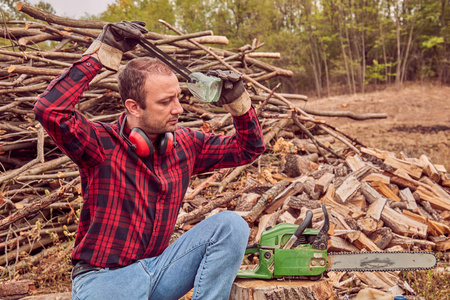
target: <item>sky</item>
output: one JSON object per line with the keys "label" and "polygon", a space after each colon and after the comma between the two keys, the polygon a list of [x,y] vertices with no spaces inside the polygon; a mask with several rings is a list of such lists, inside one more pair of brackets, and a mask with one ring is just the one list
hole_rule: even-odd
{"label": "sky", "polygon": [[[42,0],[52,5],[56,12],[57,16],[73,18],[77,19],[86,15],[86,14],[93,15],[97,15],[106,10],[108,4],[111,4],[115,2],[115,0]],[[36,5],[41,0],[27,0],[32,5]]]}

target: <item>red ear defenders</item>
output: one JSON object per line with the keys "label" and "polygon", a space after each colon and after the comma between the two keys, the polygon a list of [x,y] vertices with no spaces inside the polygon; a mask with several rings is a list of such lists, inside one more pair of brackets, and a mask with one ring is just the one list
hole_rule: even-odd
{"label": "red ear defenders", "polygon": [[[138,156],[142,157],[146,157],[150,156],[154,153],[155,149],[154,145],[143,130],[137,127],[133,128],[128,138],[123,134],[123,130],[126,123],[126,114],[122,122],[119,134]],[[168,132],[159,136],[156,142],[156,149],[159,155],[163,155],[167,152],[171,151],[176,145],[175,134]]]}

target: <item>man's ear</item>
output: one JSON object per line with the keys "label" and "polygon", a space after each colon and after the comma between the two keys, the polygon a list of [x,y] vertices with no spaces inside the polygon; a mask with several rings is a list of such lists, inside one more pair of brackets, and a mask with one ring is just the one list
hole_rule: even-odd
{"label": "man's ear", "polygon": [[124,104],[126,108],[131,115],[135,117],[140,117],[142,109],[141,108],[135,100],[131,99],[127,99]]}

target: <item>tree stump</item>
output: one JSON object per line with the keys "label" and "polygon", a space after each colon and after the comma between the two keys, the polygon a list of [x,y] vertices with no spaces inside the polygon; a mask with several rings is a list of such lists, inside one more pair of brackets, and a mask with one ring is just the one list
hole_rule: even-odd
{"label": "tree stump", "polygon": [[263,280],[253,279],[237,278],[233,284],[229,299],[230,300],[291,300],[296,299],[309,300],[338,299],[329,282],[324,279],[316,281],[302,280]]}

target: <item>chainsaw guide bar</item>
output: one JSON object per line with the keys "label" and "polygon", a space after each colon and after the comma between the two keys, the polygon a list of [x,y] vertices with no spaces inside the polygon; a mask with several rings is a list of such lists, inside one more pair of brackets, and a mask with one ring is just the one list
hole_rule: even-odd
{"label": "chainsaw guide bar", "polygon": [[332,252],[327,254],[327,271],[348,271],[371,272],[380,271],[384,272],[389,271],[413,271],[424,270],[434,268],[437,264],[437,259],[434,253],[423,251],[412,251],[380,252],[374,251],[376,252]]}

